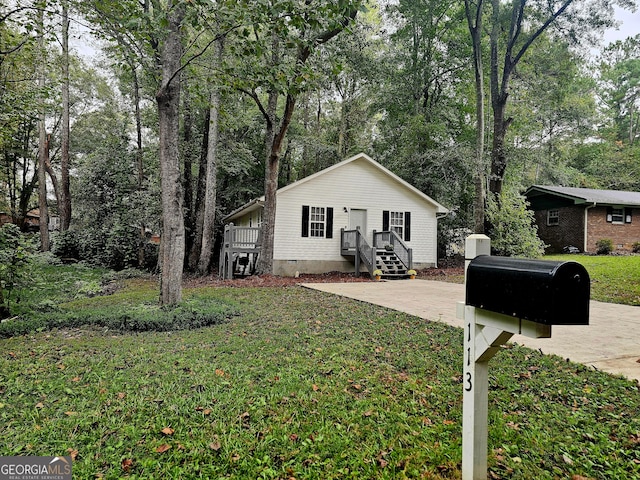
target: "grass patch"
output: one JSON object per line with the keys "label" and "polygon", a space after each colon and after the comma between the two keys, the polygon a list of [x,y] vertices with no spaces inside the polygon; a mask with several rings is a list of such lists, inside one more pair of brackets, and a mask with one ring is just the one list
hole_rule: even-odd
{"label": "grass patch", "polygon": [[[236,313],[232,302],[217,302],[201,294],[185,295],[185,300],[175,307],[167,308],[158,305],[158,282],[146,275],[130,272],[115,273],[102,269],[94,269],[80,265],[64,266],[45,266],[35,272],[36,284],[28,291],[21,291],[22,305],[17,315],[0,323],[0,338],[53,329],[92,326],[112,331],[127,331],[134,332],[182,330],[202,327],[220,323]],[[105,290],[113,293],[102,295]]]}
{"label": "grass patch", "polygon": [[[264,478],[268,479],[407,478],[458,479],[461,474],[462,330],[382,308],[298,287],[253,289],[201,288],[185,292],[185,297],[235,306],[241,315],[226,323],[180,332],[146,332],[121,335],[90,328],[57,330],[0,340],[0,455],[75,455],[74,476],[78,478]],[[576,474],[588,478],[626,479],[640,476],[640,397],[637,384],[518,346],[506,347],[492,361],[490,372],[489,462],[492,478],[535,479],[570,478]]]}
{"label": "grass patch", "polygon": [[544,259],[563,261],[575,261],[583,265],[589,273],[591,280],[591,298],[598,301],[640,306],[640,255],[618,256],[611,256],[599,255],[595,256],[583,255],[548,255]]}

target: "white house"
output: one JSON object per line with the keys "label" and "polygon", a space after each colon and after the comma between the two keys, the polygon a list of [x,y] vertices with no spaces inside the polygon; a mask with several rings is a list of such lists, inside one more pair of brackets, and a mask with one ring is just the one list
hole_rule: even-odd
{"label": "white house", "polygon": [[[274,242],[273,274],[290,277],[296,273],[326,273],[332,271],[353,272],[355,268],[372,272],[376,268],[382,269],[385,274],[405,274],[407,269],[437,266],[437,221],[449,212],[446,208],[391,172],[365,154],[361,153],[278,190]],[[252,201],[226,216],[225,239],[221,257],[221,271],[227,278],[233,273],[250,274],[256,260],[260,244],[260,230],[264,197]],[[401,266],[393,267],[394,262]]]}

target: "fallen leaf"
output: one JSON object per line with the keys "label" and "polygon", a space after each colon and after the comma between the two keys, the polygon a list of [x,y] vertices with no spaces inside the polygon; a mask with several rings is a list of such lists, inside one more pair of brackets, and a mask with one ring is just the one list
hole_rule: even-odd
{"label": "fallen leaf", "polygon": [[133,460],[131,459],[123,459],[121,463],[122,468],[125,472],[129,472],[131,469],[133,465]]}
{"label": "fallen leaf", "polygon": [[161,432],[166,435],[174,435],[172,434],[176,431],[175,430],[169,427],[166,427],[162,429]]}
{"label": "fallen leaf", "polygon": [[443,423],[445,425],[452,425],[456,423],[455,421],[449,420],[444,420]]}
{"label": "fallen leaf", "polygon": [[213,442],[209,444],[209,448],[217,452],[218,451],[221,449],[221,443],[217,435],[214,436],[214,440]]}
{"label": "fallen leaf", "polygon": [[363,413],[364,418],[365,417],[369,417],[373,415],[373,411],[371,410],[369,410]]}
{"label": "fallen leaf", "polygon": [[126,397],[126,393],[122,392],[120,392],[117,394],[117,398],[120,399],[124,399]]}
{"label": "fallen leaf", "polygon": [[240,457],[240,455],[236,453],[234,453],[231,458],[232,461],[235,462],[239,461]]}
{"label": "fallen leaf", "polygon": [[73,380],[70,381],[74,382],[78,382],[82,379],[81,378],[77,376],[71,379]]}
{"label": "fallen leaf", "polygon": [[163,453],[167,451],[172,448],[171,445],[167,444],[163,444],[156,448],[156,452],[159,453]]}
{"label": "fallen leaf", "polygon": [[574,463],[572,459],[568,456],[565,454],[562,455],[563,461],[567,464],[572,465]]}
{"label": "fallen leaf", "polygon": [[67,451],[71,457],[73,461],[75,461],[78,455],[79,451],[76,449],[68,448]]}
{"label": "fallen leaf", "polygon": [[215,369],[215,374],[218,376],[223,377],[225,374],[224,370],[220,369]]}
{"label": "fallen leaf", "polygon": [[206,409],[203,411],[203,415],[210,415],[212,412],[212,410],[210,409]]}
{"label": "fallen leaf", "polygon": [[35,406],[36,408],[40,409],[44,408],[44,404],[42,402],[38,402]]}
{"label": "fallen leaf", "polygon": [[384,468],[388,465],[388,461],[383,457],[386,457],[388,454],[389,453],[385,451],[381,451],[377,457],[377,462],[379,467]]}
{"label": "fallen leaf", "polygon": [[313,384],[312,387],[313,391],[316,392],[320,389],[319,388],[316,384]]}
{"label": "fallen leaf", "polygon": [[296,442],[299,438],[297,434],[291,434],[289,437],[289,438],[291,441]]}
{"label": "fallen leaf", "polygon": [[69,416],[73,416],[77,414],[77,412],[72,411],[63,412],[65,413],[65,415]]}

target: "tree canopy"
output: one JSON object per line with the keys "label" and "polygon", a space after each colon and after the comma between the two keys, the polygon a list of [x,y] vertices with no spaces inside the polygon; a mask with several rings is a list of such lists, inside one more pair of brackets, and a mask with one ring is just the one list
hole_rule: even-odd
{"label": "tree canopy", "polygon": [[[369,1],[271,0],[260,1],[166,0],[118,1],[34,0],[0,5],[0,207],[24,230],[26,215],[37,207],[39,196],[54,217],[71,213],[67,243],[72,236],[78,250],[104,262],[106,245],[128,245],[118,266],[148,265],[152,249],[163,277],[162,303],[178,303],[183,268],[208,274],[215,266],[222,217],[252,198],[265,194],[267,200],[262,224],[267,241],[275,212],[275,190],[362,150],[453,211],[441,224],[441,246],[455,233],[498,222],[494,234],[531,223],[522,212],[521,191],[534,183],[626,189],[639,189],[640,36],[604,46],[597,58],[590,55],[604,29],[613,24],[612,2],[605,0],[569,0],[554,2],[503,2],[428,0]],[[98,51],[89,65],[77,51],[87,41]],[[497,196],[486,213],[486,192],[498,195],[506,187],[504,212]],[[261,271],[269,272],[272,253],[266,240]],[[161,247],[150,247],[149,238],[159,233]],[[632,9],[632,1],[617,2]]]}

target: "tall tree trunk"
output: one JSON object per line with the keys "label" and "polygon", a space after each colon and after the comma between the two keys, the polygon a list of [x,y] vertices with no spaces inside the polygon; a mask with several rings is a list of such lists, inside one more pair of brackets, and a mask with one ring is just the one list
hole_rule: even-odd
{"label": "tall tree trunk", "polygon": [[465,0],[465,10],[472,41],[475,79],[476,101],[476,136],[475,159],[476,166],[474,178],[475,193],[474,206],[474,233],[484,233],[485,201],[485,176],[484,153],[484,131],[485,127],[484,110],[484,80],[481,39],[482,31],[482,17],[483,1],[479,0],[475,10],[472,8],[469,0]]}
{"label": "tall tree trunk", "polygon": [[[137,188],[138,192],[142,192],[144,183],[144,169],[143,152],[142,129],[142,124],[140,104],[141,102],[139,81],[136,66],[129,56],[128,61],[133,80],[134,113],[136,128],[136,149],[135,154],[136,168]],[[138,265],[140,268],[144,267],[145,263],[146,225],[142,224],[139,227],[140,240],[138,247]]]}
{"label": "tall tree trunk", "polygon": [[[194,224],[195,218],[193,200],[193,148],[192,144],[193,130],[193,120],[191,102],[186,77],[182,81],[183,127],[182,144],[181,148],[184,166],[183,171],[183,180],[184,202],[183,209],[185,213],[185,247],[187,252],[190,251],[193,244],[195,231]],[[188,269],[188,256],[185,257],[185,265]]]}
{"label": "tall tree trunk", "polygon": [[[489,183],[489,191],[499,201],[508,162],[505,150],[505,139],[507,131],[513,119],[506,117],[506,109],[511,75],[519,62],[528,49],[539,36],[562,15],[574,0],[566,0],[542,22],[538,28],[532,31],[524,38],[520,38],[523,33],[523,23],[525,23],[525,9],[527,5],[526,0],[515,0],[509,4],[503,3],[499,0],[492,0],[492,28],[490,34],[490,49],[491,65],[490,69],[491,99],[494,119],[493,128],[493,141],[491,159],[491,169]],[[504,37],[504,30],[502,21],[505,17],[500,10],[502,6],[508,5],[511,9],[510,25],[506,40],[502,66],[500,71],[499,58],[499,43]]]}
{"label": "tall tree trunk", "polygon": [[[215,238],[216,203],[217,187],[218,142],[219,134],[218,119],[220,99],[219,89],[214,84],[210,97],[210,102],[207,143],[206,178],[201,246],[198,264],[198,270],[201,275],[209,274],[210,270]],[[214,57],[218,67],[222,62],[222,55],[224,47],[224,37],[220,37],[215,43]]]}
{"label": "tall tree trunk", "polygon": [[278,93],[275,91],[270,91],[267,108],[267,127],[265,137],[265,180],[264,184],[265,200],[263,208],[261,248],[259,259],[256,269],[258,274],[273,274],[274,239],[276,210],[276,194],[278,186],[280,151],[276,151],[274,147],[276,134],[275,136],[276,111],[278,102]]}
{"label": "tall tree trunk", "polygon": [[[276,194],[278,186],[280,151],[275,151],[274,146],[276,134],[277,109],[279,94],[273,87],[269,92],[267,107],[263,112],[266,122],[265,141],[264,145],[265,151],[265,178],[264,185],[265,199],[263,210],[261,233],[261,248],[256,268],[256,274],[273,274],[274,236],[276,212]],[[279,39],[276,32],[272,32],[271,66],[276,66],[281,62]],[[258,101],[257,94],[254,98]]]}
{"label": "tall tree trunk", "polygon": [[[46,131],[46,118],[44,100],[41,106],[40,116],[38,124],[39,134],[38,159],[38,189],[39,211],[39,226],[41,246],[40,247],[42,252],[46,252],[50,250],[50,246],[48,226],[49,217],[47,199],[46,172],[46,164],[48,163],[49,149],[48,137]],[[40,94],[44,95],[45,82],[46,62],[44,27],[44,8],[39,11],[38,25],[39,23],[39,44],[40,66],[39,78],[38,82]]]}
{"label": "tall tree trunk", "polygon": [[188,264],[190,271],[196,271],[200,256],[200,252],[202,247],[202,236],[204,221],[204,201],[206,193],[206,178],[209,137],[210,109],[207,109],[205,116],[202,145],[201,150],[196,195],[194,219],[194,226],[195,230],[193,243],[189,252]]}
{"label": "tall tree trunk", "polygon": [[184,4],[174,5],[170,1],[167,7],[168,17],[167,34],[161,47],[159,57],[162,73],[161,84],[156,96],[159,118],[159,152],[162,196],[162,231],[160,303],[164,305],[174,305],[182,300],[182,277],[184,264],[185,238],[183,207],[183,197],[179,157],[179,117],[180,95],[180,75],[182,48],[181,39],[181,24],[184,17]]}
{"label": "tall tree trunk", "polygon": [[[265,168],[265,201],[263,209],[262,242],[259,261],[256,269],[258,274],[273,273],[274,237],[276,213],[276,194],[278,186],[278,179],[280,159],[286,136],[295,109],[296,97],[290,90],[286,97],[285,106],[281,121],[276,131],[275,128],[275,116],[278,97],[278,93],[273,89],[269,94],[269,105],[266,112],[262,110],[267,122],[267,131],[265,145],[266,153]],[[340,33],[357,16],[358,8],[352,8],[344,18],[340,26],[320,33],[315,39],[315,44],[319,45],[327,42]],[[299,48],[296,63],[294,79],[298,79],[301,72],[301,67],[305,64],[312,52],[311,46],[306,45]],[[280,64],[279,41],[275,30],[272,34],[272,67]],[[260,106],[258,98],[254,91],[254,98]]]}
{"label": "tall tree trunk", "polygon": [[[210,104],[210,112],[207,157],[206,181],[201,249],[198,264],[198,272],[202,275],[209,274],[214,244],[216,208],[217,178],[217,164],[218,122],[219,103],[220,101],[218,89],[214,87],[211,93]],[[222,47],[218,45],[219,52]]]}
{"label": "tall tree trunk", "polygon": [[63,232],[70,228],[72,208],[71,204],[70,181],[70,177],[69,173],[70,165],[70,111],[69,88],[70,81],[69,74],[69,25],[68,2],[64,0],[62,4],[62,108],[61,131],[61,187],[58,207],[60,218],[60,228]]}

